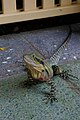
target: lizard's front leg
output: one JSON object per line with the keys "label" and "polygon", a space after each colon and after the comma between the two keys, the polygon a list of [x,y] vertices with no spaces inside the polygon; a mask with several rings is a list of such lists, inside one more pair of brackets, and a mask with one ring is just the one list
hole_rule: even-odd
{"label": "lizard's front leg", "polygon": [[47,104],[50,100],[51,105],[55,100],[57,103],[56,92],[56,87],[53,80],[51,78],[48,82],[47,80],[47,83],[50,87],[50,91],[48,92],[44,92],[45,96],[44,101],[45,99]]}

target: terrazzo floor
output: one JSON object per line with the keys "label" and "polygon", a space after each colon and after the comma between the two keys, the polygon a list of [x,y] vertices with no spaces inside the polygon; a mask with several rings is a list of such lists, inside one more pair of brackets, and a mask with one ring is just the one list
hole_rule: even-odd
{"label": "terrazzo floor", "polygon": [[[27,78],[26,74],[24,74],[19,75],[0,80],[0,120],[42,120],[46,119],[47,120],[80,120],[80,94],[75,93],[76,89],[71,89],[69,84],[65,83],[67,82],[61,79],[62,78],[55,77],[54,80],[56,87],[56,96],[58,100],[58,102],[53,102],[52,106],[50,103],[50,102],[46,104],[43,100],[45,98],[43,92],[47,90],[48,92],[48,87],[45,83],[34,85],[33,85],[30,87],[26,84]],[[79,77],[80,79],[80,62],[75,63],[77,64],[68,64],[64,66],[62,67],[68,70],[69,68],[73,70],[72,73]],[[80,81],[73,81],[76,85],[80,86]],[[80,93],[80,89],[79,92]]]}
{"label": "terrazzo floor", "polygon": [[[41,53],[47,58],[49,58],[61,43],[63,42],[67,35],[69,31],[68,25],[65,26],[62,26],[50,28],[36,30],[32,31],[22,32],[22,33],[6,35],[0,36],[0,47],[4,47],[8,48],[4,51],[0,51],[0,102],[0,120],[45,120],[43,119],[50,120],[80,120],[80,95],[78,94],[70,88],[69,89],[69,84],[65,84],[67,83],[61,79],[57,77],[54,79],[55,85],[56,83],[57,93],[56,93],[58,100],[58,102],[54,102],[51,106],[50,103],[47,104],[43,101],[44,95],[42,94],[45,89],[48,89],[48,87],[45,83],[41,84],[33,85],[29,88],[26,85],[27,75],[24,71],[24,67],[22,65],[23,59],[23,55],[31,51],[37,52],[36,51],[27,41],[27,40],[34,44]],[[72,73],[79,78],[80,78],[80,25],[79,23],[77,24],[71,25],[73,31],[68,45],[65,49],[60,59],[59,64],[61,64],[64,69],[72,69]],[[74,81],[74,83],[78,85],[79,88],[80,84],[80,80],[78,81]]]}
{"label": "terrazzo floor", "polygon": [[[23,58],[23,55],[31,51],[37,52],[36,51],[27,41],[27,40],[33,44],[46,58],[48,58],[53,55],[54,52],[62,42],[63,42],[67,35],[69,31],[69,28],[67,24],[66,26],[62,26],[50,28],[43,29],[31,31],[24,32],[17,34],[13,34],[0,36],[0,47],[3,47],[8,48],[4,51],[0,51],[0,76],[1,78],[5,76],[5,77],[11,75],[16,74],[20,74],[18,73],[23,72],[23,67],[19,64],[18,63],[22,62]],[[62,64],[63,62],[67,62],[73,60],[80,60],[80,25],[79,23],[75,25],[71,25],[73,31],[71,37],[70,41],[67,47],[64,51],[60,59],[59,63]]]}

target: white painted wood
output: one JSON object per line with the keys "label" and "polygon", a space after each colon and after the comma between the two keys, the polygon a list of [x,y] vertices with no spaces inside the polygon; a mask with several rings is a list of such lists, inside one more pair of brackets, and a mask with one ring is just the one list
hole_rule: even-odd
{"label": "white painted wood", "polygon": [[63,15],[75,13],[80,13],[80,5],[74,4],[75,5],[71,5],[63,7],[57,7],[50,9],[44,9],[38,10],[28,11],[24,12],[26,11],[22,12],[17,12],[13,14],[1,14],[0,17],[0,24],[10,23],[22,21],[25,21],[37,19],[50,17]]}
{"label": "white painted wood", "polygon": [[16,12],[16,0],[2,0],[2,9],[4,14],[11,14]]}
{"label": "white painted wood", "polygon": [[61,6],[67,6],[72,4],[72,0],[61,0]]}
{"label": "white painted wood", "polygon": [[24,11],[29,11],[37,9],[36,8],[36,0],[23,0]]}
{"label": "white painted wood", "polygon": [[54,5],[54,0],[43,0],[43,9],[50,8],[52,8]]}

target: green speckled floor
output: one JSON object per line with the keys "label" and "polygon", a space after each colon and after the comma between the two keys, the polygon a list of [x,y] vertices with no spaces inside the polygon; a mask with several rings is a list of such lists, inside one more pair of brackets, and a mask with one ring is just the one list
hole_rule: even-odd
{"label": "green speckled floor", "polygon": [[[50,105],[50,103],[46,104],[45,103],[43,100],[44,96],[44,94],[42,94],[42,90],[43,91],[48,87],[45,83],[34,85],[29,88],[25,83],[26,83],[27,77],[25,74],[21,74],[23,75],[18,75],[13,77],[2,79],[0,79],[0,120],[80,120],[80,95],[79,95],[73,90],[69,88],[69,84],[63,80],[57,77],[54,79],[56,86],[57,90],[56,94],[58,99],[58,102],[54,102],[53,105]],[[66,69],[72,69],[72,73],[80,79],[80,62],[74,62],[63,66],[62,67]],[[79,87],[80,85],[80,80],[78,81],[74,81]]]}

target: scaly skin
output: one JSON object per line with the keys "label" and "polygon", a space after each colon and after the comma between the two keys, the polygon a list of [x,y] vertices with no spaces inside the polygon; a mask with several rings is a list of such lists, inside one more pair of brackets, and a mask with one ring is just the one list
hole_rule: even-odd
{"label": "scaly skin", "polygon": [[[43,59],[39,56],[38,55],[33,53],[27,54],[24,56],[24,61],[27,68],[28,70],[29,68],[30,73],[32,77],[32,78],[37,79],[43,81],[51,80],[49,79],[51,78],[55,75],[54,74],[53,66],[58,64],[58,62],[63,51],[67,45],[70,39],[69,38],[71,35],[71,31],[72,33],[71,28],[69,25],[69,31],[70,29],[68,36],[67,36],[62,44],[62,46],[61,44],[57,50],[50,59]],[[59,71],[61,72],[60,69]]]}
{"label": "scaly skin", "polygon": [[26,68],[29,69],[30,73],[32,78],[42,81],[46,81],[50,80],[51,77],[52,79],[53,74],[53,70],[48,63],[45,62],[44,64],[44,62],[41,57],[40,59],[36,54],[32,53],[29,54],[25,55],[24,58]]}

